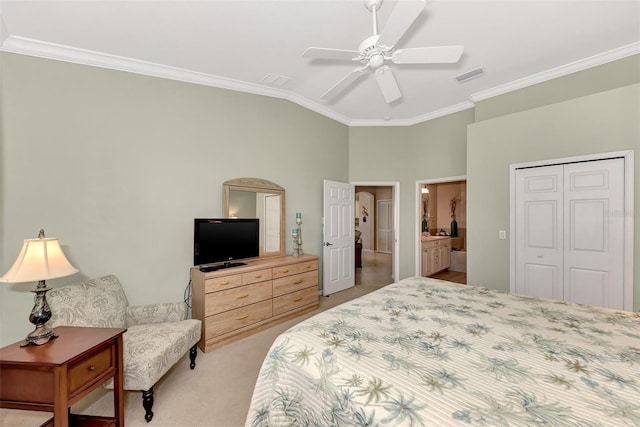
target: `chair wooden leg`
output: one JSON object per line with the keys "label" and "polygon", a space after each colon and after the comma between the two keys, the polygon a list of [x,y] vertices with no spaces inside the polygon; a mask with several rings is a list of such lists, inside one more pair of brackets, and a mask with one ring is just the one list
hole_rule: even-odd
{"label": "chair wooden leg", "polygon": [[142,393],[143,402],[143,406],[145,410],[145,421],[150,422],[153,417],[152,407],[154,402],[153,393],[153,386],[148,390],[143,390]]}
{"label": "chair wooden leg", "polygon": [[[145,412],[145,419],[148,423],[152,420],[154,413],[153,415],[152,409],[154,401],[153,394],[153,386],[148,390],[142,391],[143,405]],[[194,369],[196,365],[195,361],[197,354],[197,344],[190,348],[189,352],[190,362],[190,368]]]}
{"label": "chair wooden leg", "polygon": [[190,362],[190,367],[192,370],[194,369],[196,365],[195,361],[197,354],[197,344],[195,344],[195,345],[191,347],[189,352]]}

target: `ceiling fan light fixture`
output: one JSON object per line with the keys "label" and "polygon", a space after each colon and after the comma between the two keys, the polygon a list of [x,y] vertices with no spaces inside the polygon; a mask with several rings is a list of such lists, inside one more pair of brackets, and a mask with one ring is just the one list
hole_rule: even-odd
{"label": "ceiling fan light fixture", "polygon": [[372,55],[369,60],[369,66],[373,69],[377,69],[382,66],[384,62],[384,58],[382,54],[378,53],[377,53],[373,55]]}

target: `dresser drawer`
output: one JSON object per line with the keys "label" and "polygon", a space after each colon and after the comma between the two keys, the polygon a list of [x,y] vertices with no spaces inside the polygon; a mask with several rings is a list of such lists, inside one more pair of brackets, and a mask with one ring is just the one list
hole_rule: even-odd
{"label": "dresser drawer", "polygon": [[90,357],[75,364],[69,366],[67,373],[67,377],[69,394],[73,394],[73,393],[105,372],[111,367],[113,366],[113,360],[112,353],[113,347],[109,347],[95,354]]}
{"label": "dresser drawer", "polygon": [[243,285],[242,278],[242,274],[234,274],[236,275],[231,275],[206,279],[205,284],[205,293],[215,292],[236,287]]}
{"label": "dresser drawer", "polygon": [[273,280],[273,297],[282,295],[306,288],[311,287],[317,287],[317,271],[312,271],[304,273],[291,276],[287,276]]}
{"label": "dresser drawer", "polygon": [[317,287],[311,287],[302,290],[277,297],[273,299],[273,316],[305,306],[318,303],[318,291]]}
{"label": "dresser drawer", "polygon": [[217,314],[272,298],[272,285],[270,281],[234,288],[214,293],[207,294],[205,304],[205,312],[209,315]]}
{"label": "dresser drawer", "polygon": [[207,317],[205,321],[206,335],[205,339],[209,339],[235,330],[271,317],[272,317],[272,300],[269,300],[261,302]]}
{"label": "dresser drawer", "polygon": [[273,279],[288,276],[305,272],[317,270],[318,268],[318,261],[317,260],[301,263],[292,264],[273,268]]}
{"label": "dresser drawer", "polygon": [[259,270],[242,274],[242,283],[245,285],[264,281],[271,280],[272,276],[272,268],[267,269]]}

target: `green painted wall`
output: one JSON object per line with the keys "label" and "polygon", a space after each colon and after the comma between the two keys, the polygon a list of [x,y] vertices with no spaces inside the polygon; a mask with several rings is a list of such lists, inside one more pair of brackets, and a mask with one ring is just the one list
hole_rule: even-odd
{"label": "green painted wall", "polygon": [[481,121],[530,109],[560,102],[640,82],[640,54],[625,58],[551,80],[481,101],[476,104],[476,121]]}
{"label": "green painted wall", "polygon": [[465,175],[466,171],[466,125],[473,122],[474,113],[472,108],[464,111],[439,118],[410,127],[352,127],[349,132],[349,151],[350,155],[349,178],[351,182],[400,182],[400,259],[399,272],[401,278],[415,275],[416,221],[416,181]]}
{"label": "green painted wall", "polygon": [[[192,260],[193,217],[222,216],[222,183],[229,179],[248,176],[267,179],[286,187],[287,231],[295,226],[294,212],[303,212],[304,252],[321,254],[322,179],[348,181],[348,127],[288,101],[82,65],[2,53],[2,180],[0,270],[6,271],[19,252],[24,238],[35,237],[42,226],[50,237],[58,237],[68,258],[81,272],[75,276],[50,281],[55,285],[111,273],[118,275],[132,304],[182,300]],[[27,318],[33,304],[32,283],[1,286],[0,345],[23,339],[32,327]],[[291,253],[291,238],[286,238],[287,248]]]}
{"label": "green painted wall", "polygon": [[[640,83],[623,87],[475,123],[468,126],[467,167],[468,185],[467,190],[468,282],[503,290],[509,290],[509,240],[498,240],[498,230],[509,230],[509,168],[511,164],[599,153],[627,150],[635,150],[635,180],[634,184],[636,205],[640,198]],[[636,220],[634,237],[635,257],[634,310],[640,309],[640,291],[638,245],[640,241],[640,228]]]}
{"label": "green painted wall", "polygon": [[[221,182],[235,177],[252,176],[274,181],[287,189],[287,229],[293,228],[293,212],[303,212],[304,252],[321,254],[322,180],[400,183],[400,278],[415,274],[416,181],[467,175],[469,282],[508,290],[509,241],[497,240],[497,229],[508,229],[508,165],[514,163],[608,151],[639,148],[638,92],[640,55],[479,102],[474,108],[409,127],[348,127],[287,101],[163,79],[0,52],[0,166],[0,270],[7,271],[26,237],[35,237],[41,227],[60,240],[71,262],[82,271],[78,276],[51,281],[55,285],[114,272],[120,277],[132,304],[182,299],[192,259],[192,218],[221,215]],[[26,318],[32,305],[31,284],[0,286],[0,346],[21,339],[31,328]],[[635,310],[640,309],[639,269],[635,264]],[[639,198],[639,155],[636,151],[635,201]],[[640,229],[636,220],[635,247]]]}

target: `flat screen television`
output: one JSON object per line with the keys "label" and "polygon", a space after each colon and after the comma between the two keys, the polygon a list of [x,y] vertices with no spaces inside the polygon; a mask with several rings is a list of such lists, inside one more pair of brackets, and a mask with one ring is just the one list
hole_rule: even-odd
{"label": "flat screen television", "polygon": [[[245,264],[231,261],[259,257],[259,219],[237,218],[195,218],[194,223],[194,264],[210,271],[220,268],[231,267]],[[225,263],[218,266],[207,266],[216,263]]]}

